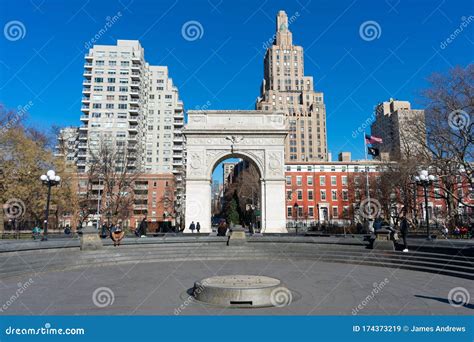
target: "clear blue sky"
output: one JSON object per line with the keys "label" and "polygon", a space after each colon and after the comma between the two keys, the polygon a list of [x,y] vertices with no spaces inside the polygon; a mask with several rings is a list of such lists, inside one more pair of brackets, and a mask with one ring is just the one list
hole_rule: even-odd
{"label": "clear blue sky", "polygon": [[[1,27],[14,20],[22,22],[26,32],[24,37],[14,41],[6,39],[5,32],[0,38],[0,101],[12,109],[32,101],[29,120],[32,125],[46,129],[52,125],[78,125],[80,115],[84,46],[106,23],[106,19],[120,12],[123,16],[99,39],[98,44],[114,44],[117,39],[139,39],[145,50],[145,57],[150,64],[167,65],[187,109],[205,106],[211,109],[253,109],[263,75],[264,43],[274,35],[276,12],[283,8],[289,16],[299,14],[290,27],[295,43],[305,48],[305,74],[314,76],[316,89],[325,93],[329,149],[335,155],[342,150],[352,152],[354,158],[363,158],[363,141],[360,135],[353,139],[352,132],[369,119],[376,104],[391,97],[411,101],[415,108],[421,107],[419,90],[426,86],[426,78],[433,72],[444,72],[453,66],[471,64],[474,54],[474,19],[444,48],[439,47],[474,11],[474,1],[387,0],[373,1],[366,0],[230,1],[214,0],[194,1],[174,0],[158,1],[144,0],[96,1],[0,0]],[[193,41],[184,40],[181,31],[183,24],[191,20],[198,21],[203,27],[203,37]],[[377,21],[381,31],[377,39],[368,41],[361,38],[359,27],[366,21]]]}

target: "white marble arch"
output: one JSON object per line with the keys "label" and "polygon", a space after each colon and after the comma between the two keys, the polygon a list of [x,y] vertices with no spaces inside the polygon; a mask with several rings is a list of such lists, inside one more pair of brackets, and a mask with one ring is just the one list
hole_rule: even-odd
{"label": "white marble arch", "polygon": [[284,155],[284,140],[287,134],[285,116],[283,112],[230,110],[226,111],[208,111],[188,111],[188,122],[183,130],[186,140],[187,159],[186,166],[185,228],[185,233],[190,233],[189,226],[192,222],[201,224],[201,232],[211,232],[211,187],[212,171],[222,161],[228,158],[241,158],[249,160],[255,164],[260,174],[261,188],[262,233],[286,233],[285,200]]}

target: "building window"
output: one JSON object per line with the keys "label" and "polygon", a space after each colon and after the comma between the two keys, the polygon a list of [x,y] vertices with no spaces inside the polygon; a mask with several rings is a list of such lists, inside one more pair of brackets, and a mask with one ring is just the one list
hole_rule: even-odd
{"label": "building window", "polygon": [[292,198],[292,191],[291,190],[287,190],[287,200],[289,200],[289,202]]}
{"label": "building window", "polygon": [[302,200],[303,198],[303,194],[302,190],[298,190],[297,193],[297,198],[298,200]]}
{"label": "building window", "polygon": [[314,200],[313,190],[308,190],[308,200]]}
{"label": "building window", "polygon": [[326,184],[326,176],[320,176],[320,186],[325,186]]}
{"label": "building window", "polygon": [[337,192],[336,190],[332,190],[331,192],[331,196],[333,201],[337,201]]}
{"label": "building window", "polygon": [[297,176],[296,179],[297,186],[301,186],[302,184],[302,176]]}
{"label": "building window", "polygon": [[326,200],[326,190],[321,190],[320,193],[321,200],[324,201]]}
{"label": "building window", "polygon": [[343,186],[347,186],[348,182],[348,180],[347,176],[342,176],[342,184]]}
{"label": "building window", "polygon": [[337,184],[337,180],[336,176],[331,176],[331,185],[336,186]]}
{"label": "building window", "polygon": [[307,185],[308,185],[312,186],[313,184],[313,176],[307,176]]}
{"label": "building window", "polygon": [[332,209],[332,214],[333,218],[338,218],[338,208],[337,206],[333,206]]}
{"label": "building window", "polygon": [[314,217],[314,207],[310,206],[309,208],[308,206],[308,216],[310,217]]}
{"label": "building window", "polygon": [[293,207],[289,206],[287,208],[287,217],[292,217],[292,208]]}
{"label": "building window", "polygon": [[286,176],[286,185],[291,185],[292,183],[292,177],[290,176]]}
{"label": "building window", "polygon": [[342,193],[343,201],[347,201],[349,200],[348,196],[348,192],[347,190],[343,190]]}

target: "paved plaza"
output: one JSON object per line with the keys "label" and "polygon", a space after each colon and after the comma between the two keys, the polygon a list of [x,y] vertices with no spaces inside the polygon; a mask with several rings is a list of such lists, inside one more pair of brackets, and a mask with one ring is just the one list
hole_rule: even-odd
{"label": "paved plaza", "polygon": [[[470,294],[474,293],[473,280],[437,274],[400,269],[394,267],[378,267],[354,264],[327,262],[318,257],[297,257],[291,253],[285,254],[285,247],[281,244],[261,244],[283,252],[280,258],[267,257],[256,247],[250,252],[239,247],[227,247],[224,243],[200,244],[198,250],[193,243],[184,248],[189,253],[185,256],[176,254],[177,248],[171,243],[163,245],[106,247],[96,252],[80,252],[77,247],[69,248],[0,253],[1,287],[0,296],[1,314],[14,315],[223,315],[443,315],[468,315],[473,313],[474,305],[472,301],[458,307],[449,303],[448,297],[453,288],[464,288]],[[202,304],[190,298],[189,291],[193,286],[194,282],[211,276],[233,274],[264,275],[280,279],[291,291],[291,303],[282,307],[251,309],[225,309]],[[363,247],[336,245],[328,246],[318,245],[311,247],[327,253],[336,250],[370,254]]]}

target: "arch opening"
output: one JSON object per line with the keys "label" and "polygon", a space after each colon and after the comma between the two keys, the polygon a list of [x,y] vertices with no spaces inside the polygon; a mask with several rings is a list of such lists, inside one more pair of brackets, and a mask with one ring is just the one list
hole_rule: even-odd
{"label": "arch opening", "polygon": [[211,221],[212,231],[221,236],[225,235],[228,228],[232,226],[241,226],[248,232],[252,234],[261,232],[263,214],[262,210],[263,196],[262,186],[263,178],[263,174],[257,162],[247,155],[240,153],[231,153],[218,157],[210,168],[211,178]]}

